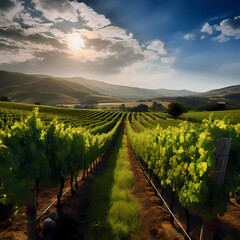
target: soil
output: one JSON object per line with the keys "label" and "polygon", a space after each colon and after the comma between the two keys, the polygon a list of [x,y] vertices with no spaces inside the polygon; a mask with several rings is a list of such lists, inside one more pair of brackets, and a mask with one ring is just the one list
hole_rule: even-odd
{"label": "soil", "polygon": [[134,132],[138,133],[138,131],[135,126],[133,120],[134,116],[132,114],[131,117],[130,123],[132,128],[133,128]]}
{"label": "soil", "polygon": [[138,198],[140,206],[140,210],[141,228],[142,235],[145,240],[155,240],[159,239],[164,240],[169,240],[184,239],[184,236],[180,233],[180,229],[172,226],[169,221],[170,215],[168,211],[163,208],[160,204],[160,198],[156,197],[153,189],[150,185],[148,181],[145,177],[142,170],[139,166],[135,155],[128,141],[128,152],[131,165],[134,176],[134,184],[132,193]]}
{"label": "soil", "polygon": [[157,120],[155,119],[151,116],[147,114],[145,116],[150,120]]}

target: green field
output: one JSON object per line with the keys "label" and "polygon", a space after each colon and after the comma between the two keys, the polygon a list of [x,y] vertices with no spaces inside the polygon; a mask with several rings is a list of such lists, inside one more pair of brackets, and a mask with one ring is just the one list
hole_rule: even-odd
{"label": "green field", "polygon": [[236,124],[240,122],[240,110],[226,110],[224,111],[216,111],[198,112],[188,112],[181,115],[180,118],[186,120],[194,122],[200,122],[205,119],[208,119],[211,115],[213,119],[222,119],[226,117],[231,123]]}

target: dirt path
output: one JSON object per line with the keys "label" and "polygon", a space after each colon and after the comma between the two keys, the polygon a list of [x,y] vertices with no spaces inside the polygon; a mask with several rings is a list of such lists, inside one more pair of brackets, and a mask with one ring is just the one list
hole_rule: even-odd
{"label": "dirt path", "polygon": [[175,228],[171,225],[169,221],[170,215],[167,210],[160,206],[160,201],[158,197],[156,197],[153,188],[149,184],[142,171],[138,164],[136,157],[129,143],[128,144],[128,152],[131,165],[134,176],[134,181],[133,194],[138,198],[140,206],[141,229],[144,240],[159,240],[157,239],[165,240],[169,240],[184,239],[183,235],[180,232],[179,228]]}

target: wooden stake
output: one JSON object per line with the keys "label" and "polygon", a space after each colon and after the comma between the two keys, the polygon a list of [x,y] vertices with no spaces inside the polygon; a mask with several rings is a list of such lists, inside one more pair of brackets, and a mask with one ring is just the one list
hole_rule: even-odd
{"label": "wooden stake", "polygon": [[57,196],[57,209],[60,210],[61,208],[61,204],[60,200],[62,196],[64,185],[65,181],[64,177],[61,177],[60,182],[60,190]]}
{"label": "wooden stake", "polygon": [[[216,139],[216,147],[215,154],[217,162],[213,171],[212,172],[211,176],[211,180],[214,184],[222,186],[224,181],[226,168],[227,168],[228,157],[230,149],[231,142],[230,139],[221,137]],[[203,221],[202,227],[201,229],[200,240],[213,240],[214,238],[214,231],[216,227],[216,223],[217,215],[214,209],[213,208],[211,213],[212,217],[212,221]]]}
{"label": "wooden stake", "polygon": [[75,192],[73,188],[73,174],[71,172],[70,186],[71,184],[71,193],[74,194]]}
{"label": "wooden stake", "polygon": [[36,185],[32,190],[29,197],[27,201],[27,232],[28,240],[36,240],[37,238],[37,200]]}

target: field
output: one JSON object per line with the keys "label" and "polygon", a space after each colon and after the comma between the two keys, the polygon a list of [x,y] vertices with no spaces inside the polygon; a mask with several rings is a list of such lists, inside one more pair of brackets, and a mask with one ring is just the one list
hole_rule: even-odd
{"label": "field", "polygon": [[[214,112],[212,120],[207,120],[211,114],[207,112],[193,113],[186,113],[180,118],[188,121],[170,119],[168,115],[162,112],[130,113],[114,110],[83,110],[41,106],[22,104],[0,102],[0,152],[0,209],[2,213],[0,219],[0,239],[12,239],[16,240],[33,239],[53,236],[52,239],[127,239],[131,240],[148,239],[185,239],[188,235],[192,239],[199,239],[203,220],[204,229],[209,227],[218,218],[215,234],[216,239],[240,239],[240,209],[237,191],[240,186],[239,144],[240,138],[239,111]],[[42,225],[51,210],[57,211],[59,216],[52,225]],[[220,172],[226,172],[224,181],[219,185],[211,179],[218,178]],[[222,170],[217,163],[228,159],[227,168]],[[230,122],[223,121],[224,115],[230,115]],[[219,136],[225,138],[219,142],[216,147],[216,140]],[[224,144],[225,153],[219,145]],[[228,137],[232,142],[223,142]],[[169,214],[168,207],[172,210],[173,215]],[[166,202],[161,199],[160,194]]]}
{"label": "field", "polygon": [[[153,103],[151,102],[153,101],[147,102],[130,101],[125,100],[127,101],[125,102],[118,102],[100,103],[98,104],[98,108],[102,108],[104,107],[108,109],[111,109],[112,107],[117,108],[121,106],[123,103],[125,106],[126,107],[135,107],[141,104],[144,104],[148,106],[149,107],[151,107]],[[156,100],[156,102],[162,104],[163,106],[163,107],[167,108],[167,107],[169,103],[170,102],[165,102]]]}
{"label": "field", "polygon": [[222,119],[226,117],[231,122],[235,124],[239,123],[240,121],[240,110],[227,110],[225,111],[220,111],[196,112],[188,112],[181,115],[181,119],[182,119],[195,122],[200,122],[205,119],[208,119],[211,115],[213,119]]}

